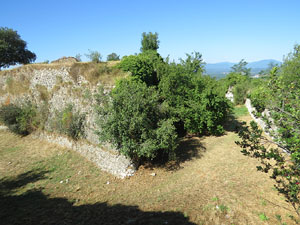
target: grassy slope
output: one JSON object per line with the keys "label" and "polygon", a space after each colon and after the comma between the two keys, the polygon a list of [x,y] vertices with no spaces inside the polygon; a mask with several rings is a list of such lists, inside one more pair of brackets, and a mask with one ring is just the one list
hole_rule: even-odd
{"label": "grassy slope", "polygon": [[[256,170],[259,161],[241,155],[239,147],[233,142],[237,139],[237,134],[232,132],[220,137],[188,138],[181,144],[181,148],[189,151],[184,156],[179,168],[171,170],[163,168],[140,168],[135,176],[124,180],[119,180],[108,174],[97,169],[94,165],[73,152],[29,137],[21,138],[6,131],[0,131],[0,220],[7,224],[167,224],[200,224],[281,224],[276,216],[280,215],[283,223],[292,224],[287,215],[295,215],[291,207],[273,188],[273,182],[267,175]],[[249,121],[249,115],[240,117],[244,120]],[[157,173],[151,177],[150,173]]]}

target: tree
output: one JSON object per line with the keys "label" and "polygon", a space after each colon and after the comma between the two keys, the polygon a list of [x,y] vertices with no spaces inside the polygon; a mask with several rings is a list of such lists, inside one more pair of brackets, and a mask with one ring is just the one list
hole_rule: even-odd
{"label": "tree", "polygon": [[119,61],[120,60],[120,56],[115,53],[112,53],[107,56],[107,61]]}
{"label": "tree", "polygon": [[141,48],[141,52],[144,52],[150,50],[157,51],[157,50],[159,47],[158,33],[154,33],[150,32],[148,34],[145,32],[143,32],[142,35],[142,39],[141,43],[142,47]]}
{"label": "tree", "polygon": [[27,64],[32,62],[36,60],[36,55],[32,52],[28,50],[27,49],[27,43],[23,40],[21,38],[16,31],[13,30],[8,28],[0,27],[0,71],[2,67],[8,67],[12,65],[21,64]]}
{"label": "tree", "polygon": [[85,54],[87,58],[88,58],[93,62],[97,63],[101,62],[102,56],[100,53],[101,52],[95,51],[93,51],[89,49],[88,51],[90,52],[87,54]]}
{"label": "tree", "polygon": [[104,94],[101,88],[97,97],[98,124],[101,128],[98,133],[101,142],[108,141],[118,148],[122,154],[131,158],[135,162],[139,164],[142,159],[153,159],[159,154],[169,157],[173,155],[178,142],[175,128],[171,119],[168,119],[161,106],[157,90],[153,87],[149,87],[143,82],[131,78],[120,80],[111,93],[111,98]]}
{"label": "tree", "polygon": [[250,76],[251,70],[251,68],[248,68],[246,67],[248,63],[243,59],[238,63],[236,64],[231,67],[232,71],[232,72],[237,73],[239,73],[243,75]]}
{"label": "tree", "polygon": [[157,67],[158,65],[163,63],[163,60],[157,52],[153,51],[147,51],[136,55],[132,55],[123,57],[119,65],[120,68],[124,71],[126,71],[131,72],[131,76],[144,82],[149,86],[158,84]]}

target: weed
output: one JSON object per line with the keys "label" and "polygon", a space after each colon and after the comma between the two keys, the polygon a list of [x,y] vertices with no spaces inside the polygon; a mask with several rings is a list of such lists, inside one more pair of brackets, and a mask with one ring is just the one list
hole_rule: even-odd
{"label": "weed", "polygon": [[233,110],[234,115],[236,118],[240,118],[239,117],[248,115],[248,110],[244,105],[242,106],[235,106]]}
{"label": "weed", "polygon": [[275,216],[277,220],[281,222],[282,220],[282,219],[281,215],[276,214]]}
{"label": "weed", "polygon": [[218,201],[219,200],[218,197],[214,197],[213,196],[212,201]]}
{"label": "weed", "polygon": [[224,213],[228,211],[230,209],[225,205],[219,205],[218,208],[222,213]]}
{"label": "weed", "polygon": [[59,133],[64,134],[74,139],[74,140],[78,140],[80,138],[84,137],[84,127],[85,115],[78,113],[80,112],[75,112],[72,105],[70,104],[61,111],[56,111],[56,113],[54,121],[52,125],[52,128],[58,131]]}
{"label": "weed", "polygon": [[259,217],[261,221],[266,221],[270,219],[264,214],[266,213],[261,213],[260,212]]}

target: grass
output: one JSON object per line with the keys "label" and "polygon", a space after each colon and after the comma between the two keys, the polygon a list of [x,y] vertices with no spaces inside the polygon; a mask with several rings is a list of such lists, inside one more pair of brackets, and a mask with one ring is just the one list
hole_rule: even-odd
{"label": "grass", "polygon": [[[41,141],[33,139],[29,136],[22,138],[7,131],[0,130],[0,221],[4,224],[210,224],[278,224],[278,218],[274,216],[267,217],[266,215],[281,215],[282,224],[293,224],[293,220],[285,215],[295,215],[291,206],[272,188],[274,182],[268,175],[257,171],[256,166],[260,164],[256,159],[245,157],[240,152],[240,148],[233,143],[238,138],[236,133],[231,132],[219,137],[188,138],[181,143],[180,150],[190,152],[182,158],[178,166],[173,168],[142,166],[133,177],[121,180],[105,172],[101,171],[92,163],[86,160],[75,152]],[[262,196],[269,204],[263,205],[261,200]],[[251,118],[245,115],[242,119],[247,121]],[[149,174],[156,173],[154,177]]]}
{"label": "grass", "polygon": [[248,115],[249,114],[248,110],[245,105],[238,105],[240,106],[235,106],[233,112],[235,117],[237,118]]}

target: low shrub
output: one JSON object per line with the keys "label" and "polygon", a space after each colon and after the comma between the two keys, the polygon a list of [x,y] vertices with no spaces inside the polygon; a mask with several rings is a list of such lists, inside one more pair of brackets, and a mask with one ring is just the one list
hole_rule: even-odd
{"label": "low shrub", "polygon": [[68,136],[75,140],[77,140],[83,137],[84,137],[84,127],[85,115],[80,113],[73,110],[73,106],[70,104],[61,111],[56,111],[54,121],[52,125],[52,128],[60,133]]}
{"label": "low shrub", "polygon": [[38,128],[41,122],[40,121],[37,115],[38,115],[38,111],[37,106],[31,103],[31,102],[27,102],[19,106],[12,104],[6,105],[1,107],[0,110],[0,120],[12,131],[18,134],[23,135],[27,135],[29,134]]}

